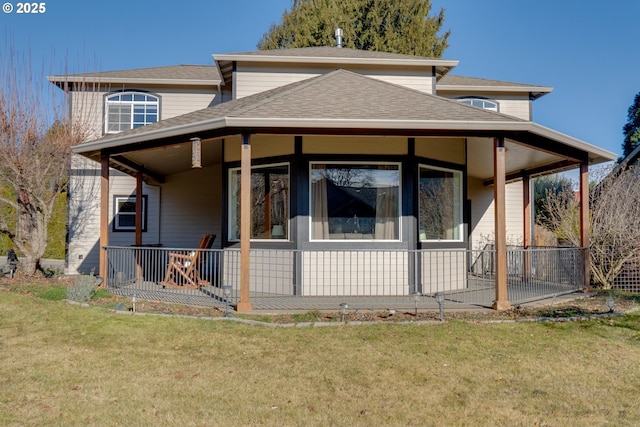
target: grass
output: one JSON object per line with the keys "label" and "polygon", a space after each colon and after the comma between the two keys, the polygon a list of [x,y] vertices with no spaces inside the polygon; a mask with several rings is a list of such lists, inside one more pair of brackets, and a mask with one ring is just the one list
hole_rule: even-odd
{"label": "grass", "polygon": [[640,391],[640,316],[636,315],[584,322],[476,324],[453,321],[438,325],[406,325],[389,324],[345,327],[269,328],[222,321],[128,315],[78,307],[32,295],[0,291],[0,425],[129,425],[152,426],[253,425],[277,426],[316,425],[409,425],[528,426],[637,425],[640,415],[637,397]]}

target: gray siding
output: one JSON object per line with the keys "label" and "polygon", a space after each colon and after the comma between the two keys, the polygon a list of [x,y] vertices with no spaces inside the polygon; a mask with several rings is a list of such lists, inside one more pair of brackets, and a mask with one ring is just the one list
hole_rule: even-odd
{"label": "gray siding", "polygon": [[216,166],[198,169],[170,176],[162,186],[161,220],[160,225],[162,232],[160,239],[164,246],[173,248],[196,247],[203,233],[212,233],[218,235],[212,247],[220,249],[222,232],[221,220],[222,206],[222,169],[220,164]]}
{"label": "gray siding", "polygon": [[[73,161],[74,166],[70,178],[68,198],[68,211],[67,218],[69,238],[67,274],[88,273],[93,270],[97,273],[99,266],[100,198],[100,185],[99,164],[75,155]],[[124,232],[114,232],[112,223],[115,211],[114,196],[135,196],[135,179],[118,171],[110,170],[110,198],[109,245],[131,245],[135,243],[135,235],[134,231]],[[147,231],[142,234],[143,243],[158,243],[160,222],[159,222],[160,188],[144,185],[143,186],[143,195],[147,195]]]}

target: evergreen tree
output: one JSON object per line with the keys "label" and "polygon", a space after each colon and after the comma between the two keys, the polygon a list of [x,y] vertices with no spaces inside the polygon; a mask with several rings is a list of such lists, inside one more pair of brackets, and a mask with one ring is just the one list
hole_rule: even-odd
{"label": "evergreen tree", "polygon": [[338,27],[344,30],[343,46],[349,48],[432,57],[440,57],[448,45],[447,41],[450,31],[438,36],[444,21],[444,8],[435,16],[428,16],[432,6],[430,0],[293,0],[291,10],[285,10],[280,23],[273,23],[268,32],[264,34],[257,46],[261,50],[321,46],[335,46],[334,32]]}
{"label": "evergreen tree", "polygon": [[629,107],[627,115],[628,121],[623,127],[624,141],[622,145],[623,151],[621,160],[634,150],[640,140],[640,92],[635,97],[633,104]]}

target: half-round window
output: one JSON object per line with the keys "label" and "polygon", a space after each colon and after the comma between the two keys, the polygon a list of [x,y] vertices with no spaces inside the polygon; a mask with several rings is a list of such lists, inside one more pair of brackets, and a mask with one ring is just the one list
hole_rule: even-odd
{"label": "half-round window", "polygon": [[105,133],[115,133],[157,122],[159,114],[159,98],[150,94],[138,92],[120,92],[107,96],[106,103]]}
{"label": "half-round window", "polygon": [[473,106],[492,111],[498,112],[498,103],[487,99],[477,98],[463,98],[458,100],[459,101],[465,104]]}

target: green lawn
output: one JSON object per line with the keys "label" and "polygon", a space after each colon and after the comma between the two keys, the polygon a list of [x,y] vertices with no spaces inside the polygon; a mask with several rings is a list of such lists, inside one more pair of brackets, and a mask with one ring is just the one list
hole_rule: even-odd
{"label": "green lawn", "polygon": [[0,425],[48,425],[234,426],[255,425],[282,426],[334,425],[339,426],[454,426],[596,426],[601,425],[632,426],[640,423],[640,319],[637,315],[575,323],[523,323],[477,324],[452,321],[442,324],[270,328],[232,322],[162,317],[124,315],[0,290]]}

